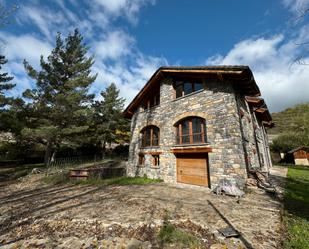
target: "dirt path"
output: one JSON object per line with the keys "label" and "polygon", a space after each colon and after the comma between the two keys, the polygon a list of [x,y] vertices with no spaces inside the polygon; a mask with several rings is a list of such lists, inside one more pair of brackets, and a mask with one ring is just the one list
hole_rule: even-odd
{"label": "dirt path", "polygon": [[[240,239],[224,239],[229,248],[236,248],[240,246],[250,248],[278,248],[278,243],[280,236],[280,215],[281,203],[277,197],[258,189],[253,190],[238,202],[236,198],[224,196],[215,196],[207,191],[176,187],[162,183],[158,184],[139,186],[110,186],[106,187],[88,186],[73,186],[69,185],[52,187],[41,185],[40,176],[35,175],[15,184],[2,187],[0,194],[0,244],[5,248],[12,248],[31,243],[42,243],[51,249],[56,245],[66,247],[76,248],[82,240],[85,246],[95,241],[103,246],[107,239],[114,238],[112,243],[120,243],[120,237],[134,237],[134,233],[145,224],[151,224],[155,225],[161,223],[166,210],[170,213],[172,219],[178,222],[189,220],[196,224],[212,232],[231,225],[241,233]],[[282,186],[286,173],[286,168],[273,167],[272,172],[272,181]]]}

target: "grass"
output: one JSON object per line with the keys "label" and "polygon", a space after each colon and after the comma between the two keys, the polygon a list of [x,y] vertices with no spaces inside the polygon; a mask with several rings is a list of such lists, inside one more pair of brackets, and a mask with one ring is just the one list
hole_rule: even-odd
{"label": "grass", "polygon": [[199,248],[200,242],[195,236],[188,232],[178,228],[171,223],[167,214],[166,214],[164,218],[164,220],[163,225],[158,234],[157,238],[163,248],[163,244],[170,243],[177,244],[179,249],[180,248]]}
{"label": "grass", "polygon": [[283,245],[284,249],[302,249],[309,248],[309,167],[297,166],[293,165],[295,166],[288,167],[288,171],[286,187],[284,197],[284,206],[285,210],[283,219],[285,226],[287,239],[284,240]]}
{"label": "grass", "polygon": [[61,184],[65,184],[70,183],[68,184],[83,185],[99,185],[97,186],[104,185],[142,185],[155,183],[162,182],[162,180],[160,179],[152,179],[145,177],[119,177],[106,179],[96,178],[91,178],[84,180],[73,180],[69,179],[68,174],[67,172],[60,172],[62,173],[58,173],[48,176],[46,176],[43,180],[45,183],[55,185]]}

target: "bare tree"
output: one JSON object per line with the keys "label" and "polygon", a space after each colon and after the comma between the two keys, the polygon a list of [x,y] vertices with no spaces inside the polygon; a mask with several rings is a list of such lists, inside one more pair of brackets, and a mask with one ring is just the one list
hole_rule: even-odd
{"label": "bare tree", "polygon": [[4,5],[5,4],[0,3],[0,28],[1,28],[6,25],[10,23],[10,18],[14,12],[18,9],[18,5],[15,4],[10,6],[9,7]]}
{"label": "bare tree", "polygon": [[[300,46],[302,50],[303,50],[301,54],[293,60],[292,65],[294,64],[301,65],[309,65],[309,60],[308,62],[307,57],[309,54],[309,50],[307,47],[309,44],[309,40],[304,40],[306,41],[295,42],[295,45]],[[305,20],[309,15],[309,7],[307,6],[302,6],[302,7],[298,9],[298,13],[299,13],[295,19],[293,21],[293,25],[294,27],[305,21]]]}

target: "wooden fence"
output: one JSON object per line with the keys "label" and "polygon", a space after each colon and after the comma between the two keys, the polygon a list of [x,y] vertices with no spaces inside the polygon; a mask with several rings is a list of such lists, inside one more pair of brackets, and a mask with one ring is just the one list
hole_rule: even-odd
{"label": "wooden fence", "polygon": [[[75,157],[56,158],[47,165],[50,167],[65,167],[76,166],[84,164],[93,164],[94,166],[99,163],[103,160],[101,156],[95,155],[95,156]],[[119,159],[126,160],[127,158],[126,156],[116,155],[109,155],[105,157],[104,160],[113,159]]]}

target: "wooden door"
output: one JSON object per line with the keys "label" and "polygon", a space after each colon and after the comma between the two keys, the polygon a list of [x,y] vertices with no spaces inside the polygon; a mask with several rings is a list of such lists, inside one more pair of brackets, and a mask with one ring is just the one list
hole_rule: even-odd
{"label": "wooden door", "polygon": [[195,185],[208,186],[208,174],[207,159],[207,155],[203,154],[178,154],[177,157],[177,181],[182,183],[191,184]]}

